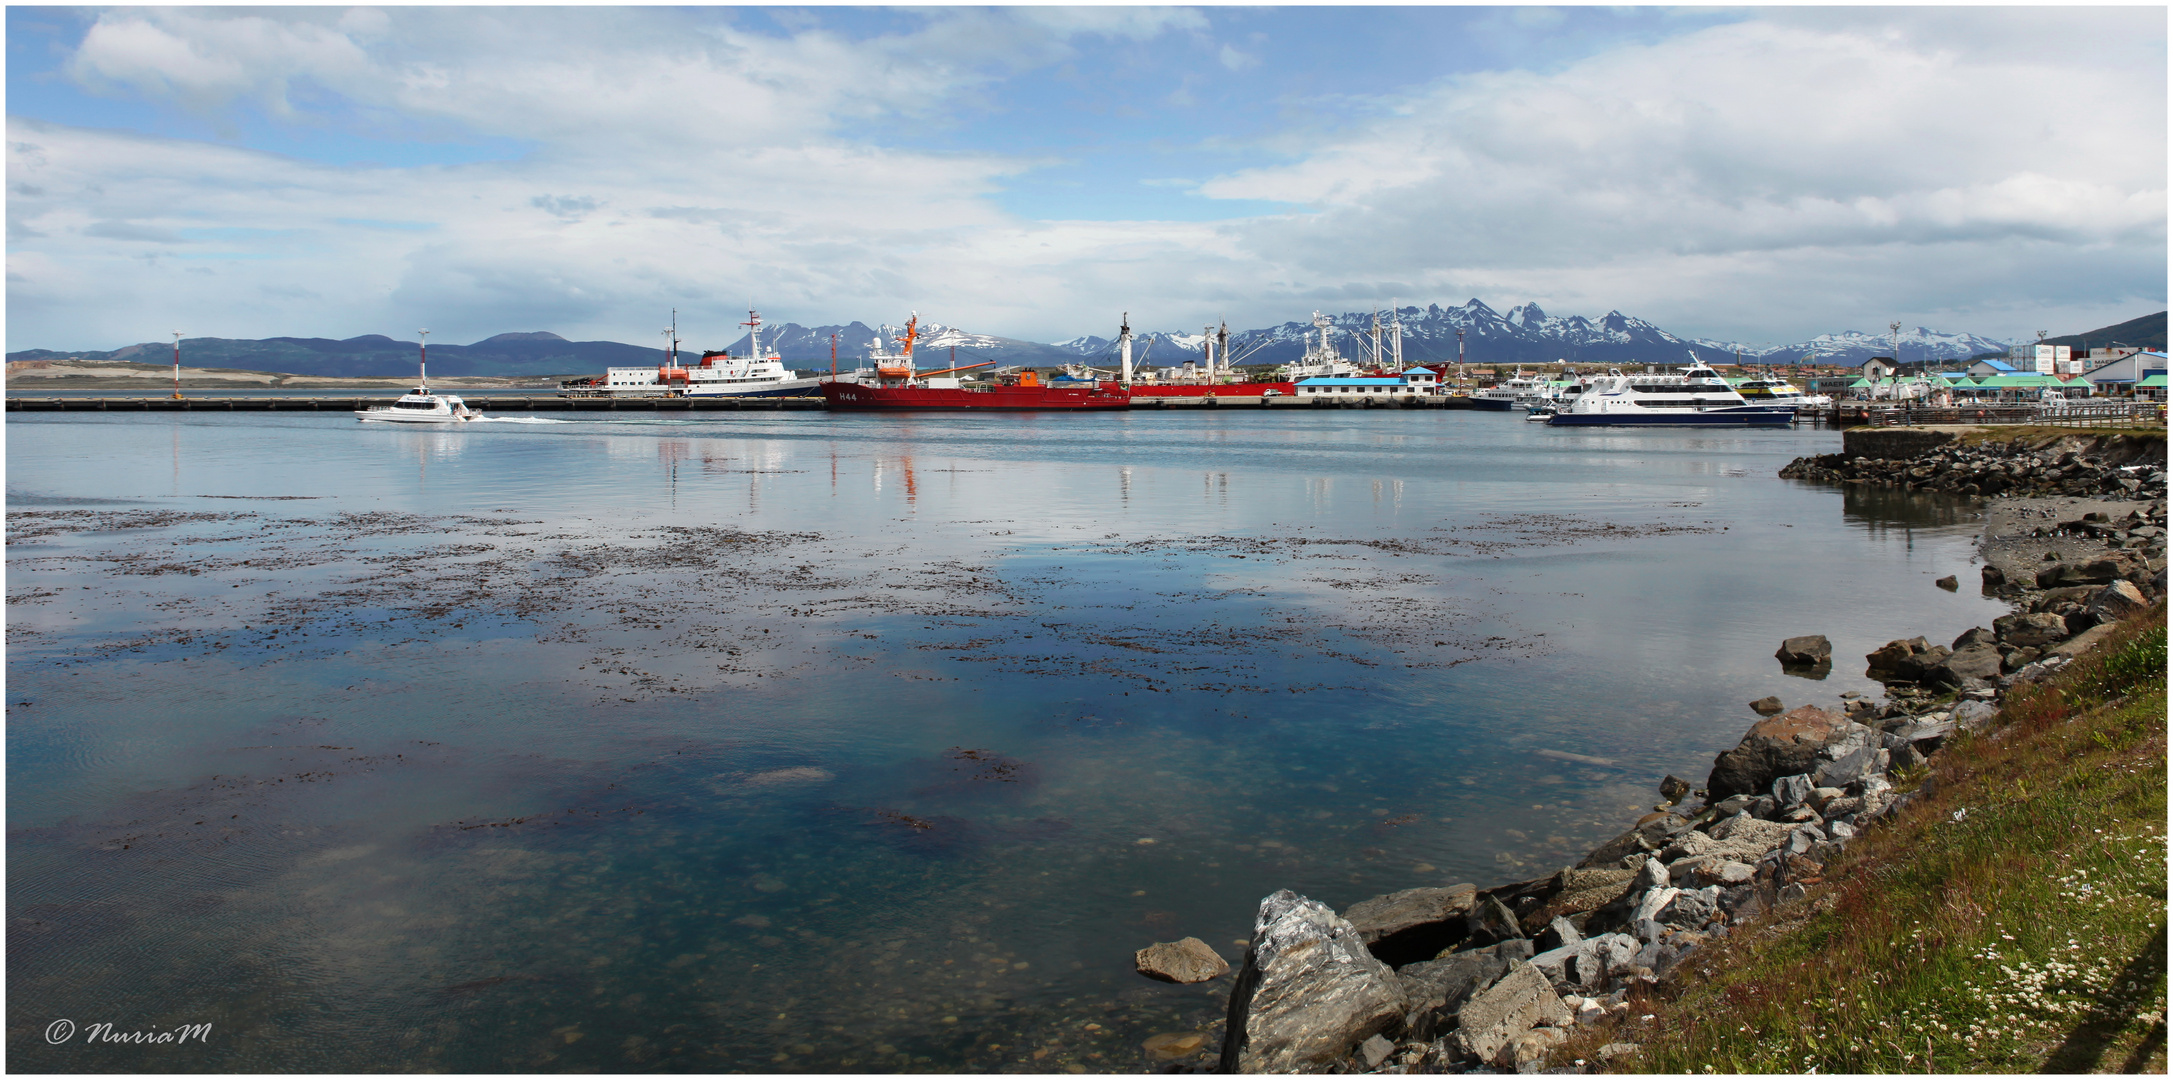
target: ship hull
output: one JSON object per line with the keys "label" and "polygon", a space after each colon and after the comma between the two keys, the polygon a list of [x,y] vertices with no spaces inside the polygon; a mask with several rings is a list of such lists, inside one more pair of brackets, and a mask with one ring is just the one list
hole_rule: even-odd
{"label": "ship hull", "polygon": [[1074,389],[1033,386],[1002,386],[983,389],[872,386],[841,382],[825,382],[820,389],[828,409],[840,411],[1120,411],[1130,406],[1130,395],[1117,388]]}
{"label": "ship hull", "polygon": [[1622,427],[1672,426],[1725,427],[1789,427],[1793,418],[1790,412],[1775,412],[1762,408],[1706,410],[1704,411],[1661,412],[1657,410],[1639,413],[1624,412],[1558,413],[1548,419],[1549,426],[1599,426]]}

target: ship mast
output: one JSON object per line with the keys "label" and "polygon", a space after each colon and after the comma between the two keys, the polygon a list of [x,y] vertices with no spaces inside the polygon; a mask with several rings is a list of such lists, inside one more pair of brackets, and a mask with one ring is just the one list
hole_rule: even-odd
{"label": "ship mast", "polygon": [[1204,371],[1205,381],[1209,384],[1213,384],[1215,380],[1215,343],[1212,326],[1203,327],[1203,345]]}
{"label": "ship mast", "polygon": [[1133,384],[1133,373],[1132,333],[1128,321],[1128,312],[1125,312],[1120,327],[1120,353],[1121,357],[1120,382],[1128,388]]}
{"label": "ship mast", "polygon": [[750,345],[749,360],[750,364],[759,362],[762,358],[761,344],[759,335],[760,331],[761,321],[758,314],[754,309],[749,308],[749,321],[741,324],[750,328]]}
{"label": "ship mast", "polygon": [[1222,359],[1222,363],[1225,374],[1230,373],[1230,356],[1229,352],[1227,324],[1225,320],[1221,325],[1217,338],[1218,353]]}

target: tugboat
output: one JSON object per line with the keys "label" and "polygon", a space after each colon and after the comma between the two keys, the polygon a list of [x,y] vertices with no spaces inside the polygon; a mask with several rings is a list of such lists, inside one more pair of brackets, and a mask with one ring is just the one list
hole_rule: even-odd
{"label": "tugboat", "polygon": [[1130,404],[1130,392],[1119,383],[1104,383],[1081,387],[1046,386],[1031,369],[1000,378],[991,386],[967,386],[955,373],[992,365],[988,362],[922,372],[915,366],[914,349],[918,336],[916,312],[905,327],[904,336],[892,340],[901,347],[897,353],[885,352],[878,338],[869,355],[875,369],[875,381],[824,380],[819,387],[829,409],[843,411],[962,410],[1049,411],[1093,411],[1126,409]]}
{"label": "tugboat", "polygon": [[419,348],[418,385],[388,406],[376,406],[354,412],[357,419],[365,422],[454,423],[482,419],[481,414],[468,409],[459,396],[432,393],[427,386],[427,363],[426,342],[428,331],[422,329],[423,343]]}

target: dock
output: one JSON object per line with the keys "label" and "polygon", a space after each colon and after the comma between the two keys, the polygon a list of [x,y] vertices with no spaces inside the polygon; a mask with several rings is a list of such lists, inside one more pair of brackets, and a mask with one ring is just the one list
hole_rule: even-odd
{"label": "dock", "polygon": [[[226,411],[356,412],[388,403],[383,394],[371,396],[305,397],[11,397],[5,400],[7,412],[73,412],[106,411],[145,412]],[[579,412],[657,412],[822,411],[825,401],[818,397],[571,397],[539,396],[479,396],[467,399],[470,407],[486,413]],[[1468,399],[1431,395],[1379,395],[1343,400],[1248,396],[1134,397],[1130,409],[1144,411],[1224,408],[1292,410],[1367,408],[1473,408]]]}

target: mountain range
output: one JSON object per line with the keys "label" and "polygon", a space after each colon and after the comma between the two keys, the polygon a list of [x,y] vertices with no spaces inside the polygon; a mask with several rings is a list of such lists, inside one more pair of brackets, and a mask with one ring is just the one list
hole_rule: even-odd
{"label": "mountain range", "polygon": [[[1847,331],[1767,348],[1674,335],[1643,319],[1612,311],[1598,318],[1549,315],[1532,302],[1498,313],[1476,298],[1461,305],[1404,306],[1392,312],[1349,312],[1331,315],[1331,341],[1346,358],[1365,360],[1373,320],[1401,319],[1406,363],[1455,363],[1460,355],[1472,365],[1533,364],[1561,360],[1597,366],[1676,365],[1686,361],[1850,365],[1895,352],[1892,335]],[[417,345],[377,334],[353,338],[183,339],[183,360],[190,366],[239,368],[313,376],[389,376],[414,370]],[[541,331],[501,334],[467,345],[433,344],[429,351],[432,372],[444,375],[550,376],[599,373],[604,367],[656,364],[663,358],[662,349],[607,341],[572,341]],[[918,348],[923,368],[948,361],[955,350],[959,363],[1047,366],[1082,362],[1104,367],[1117,363],[1114,339],[1087,335],[1049,344],[981,334],[936,323],[923,323]],[[853,322],[809,327],[787,322],[766,328],[763,345],[800,370],[828,370],[834,351],[841,368],[857,367],[876,337],[896,337],[896,328]],[[1300,357],[1314,331],[1310,320],[1230,332],[1231,353],[1240,365],[1280,364]],[[1901,362],[1958,362],[2006,350],[2008,344],[1974,334],[1937,332],[1920,326],[1899,335]],[[1135,330],[1135,364],[1167,367],[1200,357],[1203,336],[1195,332]],[[2162,313],[2050,342],[2165,346],[2166,314]],[[150,342],[106,352],[64,352],[36,349],[6,354],[8,361],[69,359],[162,362],[171,355],[171,342]],[[725,350],[743,356],[750,344],[744,334]]]}

